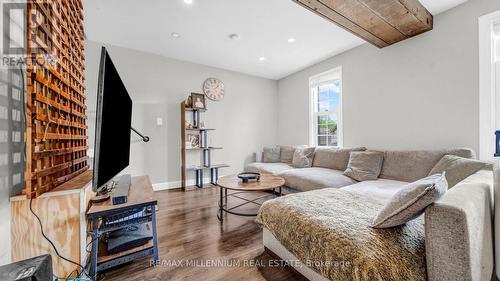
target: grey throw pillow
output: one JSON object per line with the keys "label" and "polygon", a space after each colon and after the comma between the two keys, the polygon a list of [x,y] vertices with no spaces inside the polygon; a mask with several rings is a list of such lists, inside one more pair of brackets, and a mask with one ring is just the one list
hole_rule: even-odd
{"label": "grey throw pillow", "polygon": [[401,225],[417,217],[423,213],[425,208],[436,201],[444,195],[448,188],[448,184],[446,180],[445,173],[430,176],[411,183],[405,186],[391,198],[391,199],[376,216],[373,221],[372,227],[377,228],[388,228]]}
{"label": "grey throw pillow", "polygon": [[452,155],[445,155],[432,169],[428,174],[431,175],[446,172],[446,178],[448,182],[449,188],[454,186],[466,178],[471,175],[488,165],[488,163],[476,160],[464,158]]}
{"label": "grey throw pillow", "polygon": [[347,168],[343,174],[357,181],[376,180],[381,172],[383,160],[383,153],[379,152],[374,152],[370,151],[368,152],[351,152]]}
{"label": "grey throw pillow", "polygon": [[354,151],[364,151],[367,149],[363,147],[357,148],[317,148],[315,154],[313,164],[314,167],[319,167],[333,169],[337,170],[342,171],[346,170],[350,156],[350,153]]}
{"label": "grey throw pillow", "polygon": [[296,148],[292,146],[287,146],[281,145],[277,147],[281,148],[280,149],[280,161],[283,163],[292,164],[294,152],[295,152]]}
{"label": "grey throw pillow", "polygon": [[296,168],[307,168],[312,166],[312,163],[314,155],[315,148],[314,147],[311,147],[307,148],[297,148],[294,152],[292,163],[292,166]]}
{"label": "grey throw pillow", "polygon": [[278,147],[264,147],[263,149],[263,153],[262,162],[265,163],[275,163],[280,162],[280,148]]}

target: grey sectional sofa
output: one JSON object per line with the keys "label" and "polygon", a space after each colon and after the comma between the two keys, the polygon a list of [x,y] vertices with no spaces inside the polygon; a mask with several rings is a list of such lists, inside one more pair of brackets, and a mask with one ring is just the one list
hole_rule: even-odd
{"label": "grey sectional sofa", "polygon": [[449,154],[471,159],[476,157],[474,151],[466,148],[443,150],[401,151],[382,151],[384,154],[384,160],[380,176],[378,181],[358,182],[342,174],[348,165],[350,151],[363,151],[368,149],[363,148],[344,149],[340,149],[342,152],[335,148],[316,148],[312,163],[312,167],[306,168],[294,168],[291,163],[286,163],[280,162],[270,163],[256,162],[248,164],[245,169],[247,171],[267,173],[281,176],[285,179],[286,191],[290,193],[326,188],[345,188],[354,190],[370,188],[368,191],[373,193],[374,196],[380,196],[386,199],[390,198],[393,194],[399,190],[398,188],[410,182],[426,177],[433,167],[444,155]]}
{"label": "grey sectional sofa", "polygon": [[[422,226],[425,231],[425,269],[426,279],[431,281],[454,280],[490,280],[493,270],[493,257],[492,218],[494,181],[491,166],[468,176],[452,188],[437,202],[428,207],[422,220]],[[257,162],[246,165],[246,170],[278,175],[284,178],[287,192],[294,193],[307,191],[312,192],[310,197],[320,196],[323,191],[326,199],[329,195],[328,190],[338,189],[374,199],[380,204],[386,202],[407,183],[426,177],[435,165],[444,155],[449,154],[467,158],[475,158],[475,153],[469,149],[406,151],[383,151],[384,159],[381,173],[378,180],[358,182],[344,175],[343,171],[347,165],[350,149],[345,150],[346,155],[340,156],[337,149],[327,148],[317,148],[310,168],[295,168],[289,163],[267,163]],[[295,255],[289,241],[283,239],[282,233],[297,231],[292,229],[272,229],[274,224],[264,224],[264,247],[286,260],[299,261],[298,263],[292,263],[297,270],[310,280],[327,280],[332,278],[324,268],[316,268],[305,266],[303,261]],[[309,219],[311,225],[328,223],[336,218],[326,211],[316,210],[314,214],[308,214],[308,210],[299,206],[301,211],[275,214],[285,220],[295,216],[298,221],[308,217],[318,217],[322,219]],[[307,247],[312,247],[312,240],[305,235],[299,236],[294,243],[303,244]],[[304,195],[304,200],[311,199]],[[260,214],[260,219],[266,217]]]}

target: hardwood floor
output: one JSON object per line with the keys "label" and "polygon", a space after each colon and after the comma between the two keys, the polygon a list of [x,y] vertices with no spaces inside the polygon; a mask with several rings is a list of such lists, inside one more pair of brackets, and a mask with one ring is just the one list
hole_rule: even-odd
{"label": "hardwood floor", "polygon": [[[187,192],[175,190],[156,192],[159,208],[157,219],[159,240],[159,247],[161,266],[150,267],[150,257],[105,272],[102,280],[127,280],[131,281],[146,280],[262,280],[306,280],[289,268],[268,266],[269,260],[273,258],[265,252],[262,243],[262,231],[254,221],[255,217],[243,217],[225,214],[224,221],[221,225],[216,216],[217,212],[218,189],[214,187],[207,187],[203,189],[190,188]],[[213,266],[205,266],[209,263],[226,263]],[[256,210],[256,206],[247,208],[249,212]]]}

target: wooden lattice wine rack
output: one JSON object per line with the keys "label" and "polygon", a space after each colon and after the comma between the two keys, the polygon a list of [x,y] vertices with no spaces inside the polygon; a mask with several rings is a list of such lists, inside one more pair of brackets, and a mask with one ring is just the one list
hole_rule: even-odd
{"label": "wooden lattice wine rack", "polygon": [[27,65],[26,158],[26,195],[30,198],[36,197],[75,177],[88,169],[87,144],[87,131],[86,100],[84,82],[84,47],[83,6],[81,0],[34,0],[27,3],[27,52],[28,56]]}

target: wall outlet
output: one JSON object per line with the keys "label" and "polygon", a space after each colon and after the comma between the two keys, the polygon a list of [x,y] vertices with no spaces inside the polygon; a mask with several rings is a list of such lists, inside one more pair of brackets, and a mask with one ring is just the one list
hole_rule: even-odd
{"label": "wall outlet", "polygon": [[163,124],[163,119],[159,117],[157,119],[156,117],[156,122],[157,126],[162,126]]}

